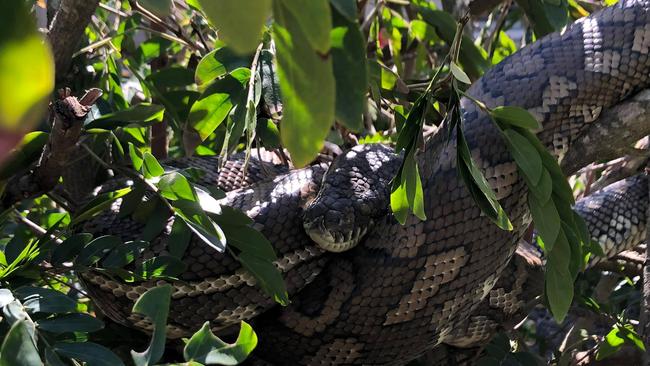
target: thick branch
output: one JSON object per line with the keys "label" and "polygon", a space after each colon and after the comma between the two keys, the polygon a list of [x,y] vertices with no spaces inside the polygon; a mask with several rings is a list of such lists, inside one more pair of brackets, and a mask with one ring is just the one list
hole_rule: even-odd
{"label": "thick branch", "polygon": [[84,120],[91,107],[102,94],[99,89],[90,89],[81,99],[71,96],[69,89],[61,93],[61,98],[53,102],[50,107],[50,112],[52,123],[50,136],[38,163],[34,169],[23,175],[16,175],[8,182],[5,193],[2,199],[2,207],[6,208],[23,199],[40,195],[47,192],[56,186],[60,177],[74,150],[82,129]]}
{"label": "thick branch", "polygon": [[650,133],[650,89],[639,92],[628,100],[602,112],[599,118],[593,122],[589,129],[572,144],[571,148],[560,164],[566,174],[572,174],[581,168],[591,163],[596,156],[600,160],[611,160],[625,155],[634,150],[633,145],[637,141]]}
{"label": "thick branch", "polygon": [[98,6],[99,0],[61,0],[57,13],[52,21],[48,34],[55,60],[56,79],[60,82],[70,67],[73,54],[76,50],[86,27],[95,11],[96,7]]}

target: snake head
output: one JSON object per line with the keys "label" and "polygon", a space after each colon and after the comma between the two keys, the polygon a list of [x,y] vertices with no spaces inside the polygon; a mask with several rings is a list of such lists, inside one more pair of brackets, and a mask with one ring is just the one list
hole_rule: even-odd
{"label": "snake head", "polygon": [[337,200],[331,196],[319,195],[311,204],[307,209],[303,218],[303,225],[306,232],[314,242],[327,251],[336,252],[343,252],[357,245],[361,239],[366,233],[372,221],[366,217],[356,217],[355,210],[348,199]]}
{"label": "snake head", "polygon": [[307,233],[319,246],[328,251],[337,252],[345,251],[357,245],[372,226],[376,220],[388,213],[390,190],[390,181],[400,166],[401,158],[393,152],[392,148],[382,145],[357,145],[334,160],[324,177],[319,191],[315,199],[306,207],[303,219],[303,225]]}

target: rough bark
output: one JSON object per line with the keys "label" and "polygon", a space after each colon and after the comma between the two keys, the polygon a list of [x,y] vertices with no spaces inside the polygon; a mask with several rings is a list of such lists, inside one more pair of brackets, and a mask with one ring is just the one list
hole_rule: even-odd
{"label": "rough bark", "polygon": [[48,35],[55,61],[56,81],[60,82],[64,77],[70,67],[73,53],[77,50],[80,41],[85,29],[88,24],[100,0],[61,0],[58,10],[52,20]]}
{"label": "rough bark", "polygon": [[567,175],[574,173],[579,169],[591,163],[594,156],[598,156],[601,161],[611,160],[625,155],[634,150],[633,144],[643,137],[650,134],[650,89],[638,93],[628,100],[602,112],[599,118],[593,122],[589,129],[572,144],[570,150],[561,162],[561,166]]}
{"label": "rough bark", "polygon": [[2,207],[6,208],[23,199],[37,196],[46,193],[56,186],[63,171],[72,156],[82,130],[84,120],[91,107],[102,94],[99,89],[92,89],[79,99],[70,95],[70,89],[61,92],[61,97],[50,105],[51,127],[50,136],[37,165],[31,170],[21,175],[16,175],[8,182],[5,193],[2,199]]}

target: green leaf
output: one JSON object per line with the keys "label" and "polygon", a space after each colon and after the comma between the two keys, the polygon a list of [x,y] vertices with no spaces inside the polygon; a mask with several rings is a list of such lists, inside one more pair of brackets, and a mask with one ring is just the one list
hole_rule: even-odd
{"label": "green leaf", "polygon": [[13,324],[4,339],[0,351],[0,366],[33,366],[42,364],[37,348],[32,337],[34,324],[29,320],[19,320]]}
{"label": "green leaf", "polygon": [[[331,54],[336,87],[336,119],[350,130],[360,132],[363,127],[362,117],[366,101],[367,76],[366,63],[366,43],[355,19],[349,20],[342,14],[334,8],[332,12],[334,28],[331,33]],[[353,1],[352,5],[356,7]]]}
{"label": "green leaf", "polygon": [[154,177],[158,177],[164,174],[164,170],[160,164],[157,160],[152,154],[148,152],[144,152],[143,157],[143,167],[142,165],[144,176],[148,179]]}
{"label": "green leaf", "polygon": [[193,334],[185,346],[183,353],[186,361],[197,361],[203,364],[210,365],[214,364],[225,365],[237,365],[243,362],[255,348],[257,344],[257,336],[251,327],[246,322],[242,321],[241,326],[237,340],[232,344],[225,343],[211,332],[209,322],[205,322],[200,330]]}
{"label": "green leaf", "polygon": [[[226,118],[235,104],[244,96],[244,90],[242,82],[230,75],[224,77],[213,82],[203,93],[199,99],[192,105],[185,130],[184,134],[195,134],[199,141],[195,142],[190,140],[184,135],[183,139],[186,150],[189,148],[193,149],[210,136],[214,131]],[[188,146],[190,141],[193,142]]]}
{"label": "green leaf", "polygon": [[32,287],[21,287],[14,291],[15,296],[21,300],[25,309],[30,313],[64,313],[74,311],[76,308],[76,302],[71,298],[60,292],[46,288]]}
{"label": "green leaf", "polygon": [[262,97],[263,101],[262,106],[265,112],[274,119],[279,119],[283,108],[280,90],[279,79],[274,54],[269,50],[263,49],[260,54],[258,67],[260,71],[262,84]]}
{"label": "green leaf", "polygon": [[509,149],[515,161],[522,172],[523,172],[533,185],[537,185],[541,178],[543,167],[541,158],[538,152],[532,144],[523,136],[513,129],[507,129],[503,131],[509,146]]}
{"label": "green leaf", "polygon": [[22,139],[13,152],[11,152],[7,159],[0,167],[0,181],[9,178],[20,170],[25,169],[39,158],[49,137],[48,133],[40,131],[36,131],[25,134]]}
{"label": "green leaf", "polygon": [[259,257],[264,260],[273,261],[277,259],[274,249],[268,239],[258,231],[249,226],[242,226],[220,225],[226,237],[227,243],[243,252],[246,252]]}
{"label": "green leaf", "polygon": [[355,22],[357,17],[357,7],[356,0],[330,0],[331,6],[341,15],[345,17],[348,21]]}
{"label": "green leaf", "polygon": [[605,336],[605,341],[600,343],[596,356],[596,360],[602,360],[614,354],[621,348],[625,341],[621,334],[619,329],[618,324],[615,324],[611,331]]}
{"label": "green leaf", "polygon": [[471,81],[467,75],[454,61],[450,62],[450,68],[452,75],[453,73],[454,78],[463,83],[467,84],[471,84]]}
{"label": "green leaf", "polygon": [[172,289],[171,285],[167,284],[162,286],[151,288],[138,298],[133,307],[133,312],[141,314],[148,317],[154,326],[152,338],[148,348],[143,352],[140,353],[132,350],[131,355],[136,366],[146,366],[153,365],[161,359],[165,348],[166,332],[166,327]]}
{"label": "green leaf", "polygon": [[90,332],[93,332],[101,329],[104,327],[104,323],[100,320],[87,314],[77,313],[72,313],[58,316],[38,321],[36,325],[39,330],[54,333]]}
{"label": "green leaf", "polygon": [[143,127],[148,126],[154,123],[162,121],[165,109],[160,105],[145,103],[141,103],[130,108],[112,113],[106,114],[92,121],[85,126],[86,129],[98,128],[110,130],[120,127],[124,127],[134,125]]}
{"label": "green leaf", "polygon": [[529,193],[528,196],[528,203],[536,230],[543,240],[545,244],[545,250],[547,253],[553,250],[554,244],[558,237],[560,230],[560,216],[553,200],[548,200],[544,203],[540,202],[535,194]]}
{"label": "green leaf", "polygon": [[9,132],[20,131],[27,131],[37,124],[46,110],[48,100],[54,87],[54,63],[51,51],[38,32],[27,3],[23,1],[3,1],[0,5],[0,13],[2,17],[0,24],[0,70],[4,70],[0,75],[0,129]]}
{"label": "green leaf", "polygon": [[140,171],[144,162],[142,153],[130,142],[128,142],[129,156],[131,160],[134,169],[138,171]]}
{"label": "green leaf", "polygon": [[100,213],[112,205],[113,202],[131,192],[132,188],[130,186],[125,188],[116,190],[116,191],[104,193],[99,195],[94,199],[83,207],[79,212],[81,212],[75,217],[74,217],[70,224],[71,226],[75,225],[96,215]]}
{"label": "green leaf", "polygon": [[[463,36],[460,46],[459,61],[465,71],[471,78],[475,79],[482,75],[485,71],[491,67],[491,63],[486,58],[486,52],[474,44],[472,40],[468,36]],[[435,10],[419,6],[417,8],[419,14],[425,22],[432,26],[441,39],[445,41],[450,46],[455,38],[457,24],[453,17],[447,12],[440,10]]]}
{"label": "green leaf", "polygon": [[196,82],[200,87],[206,85],[214,80],[227,74],[238,68],[250,66],[250,61],[248,57],[243,57],[234,52],[230,47],[221,46],[206,54],[200,61],[197,66],[194,78]]}
{"label": "green leaf", "polygon": [[[275,1],[274,6],[274,13],[276,20],[274,27],[274,39],[276,43],[278,70],[284,106],[280,132],[284,144],[288,149],[295,167],[301,167],[309,163],[319,152],[334,120],[335,114],[335,82],[333,74],[331,57],[318,54],[311,46],[301,25],[306,19],[298,20],[292,12],[284,5],[288,1]],[[292,0],[292,7],[303,6],[305,2],[296,3]],[[310,1],[310,9],[315,9],[317,5],[312,5]],[[327,43],[329,43],[329,29],[327,29]],[[326,3],[326,13],[329,14],[329,7]],[[319,3],[324,0],[318,0],[313,3]]]}
{"label": "green leaf", "polygon": [[146,80],[153,84],[159,91],[164,91],[170,89],[181,88],[185,88],[190,85],[194,84],[194,72],[190,69],[178,66],[173,66],[157,70],[146,77]]}
{"label": "green leaf", "polygon": [[108,235],[101,236],[93,240],[82,249],[75,261],[75,265],[89,266],[99,261],[105,255],[118,246],[122,245],[122,241],[119,237]]}
{"label": "green leaf", "polygon": [[197,199],[196,195],[186,177],[177,172],[172,172],[164,175],[160,180],[157,185],[161,195],[169,200],[173,200],[184,199],[192,201],[196,201]]}
{"label": "green leaf", "polygon": [[542,172],[541,178],[537,185],[533,185],[529,184],[528,187],[531,192],[536,195],[538,202],[542,204],[550,200],[552,195],[552,190],[553,184],[552,179],[548,170],[544,168]]}
{"label": "green leaf", "polygon": [[456,133],[457,131],[457,163],[459,173],[469,191],[470,195],[480,208],[482,212],[500,228],[509,231],[513,230],[513,226],[507,215],[496,198],[497,197],[485,178],[472,159],[470,151],[459,124],[457,124]]}
{"label": "green leaf", "polygon": [[124,366],[124,364],[112,351],[105,347],[95,343],[89,342],[76,342],[72,343],[62,342],[54,344],[54,349],[57,353],[72,359],[78,360],[84,362],[88,366]]}
{"label": "green leaf", "polygon": [[500,106],[491,110],[490,113],[495,119],[508,125],[521,127],[523,128],[536,130],[541,128],[541,126],[537,120],[525,109],[517,106]]}
{"label": "green leaf", "polygon": [[[316,50],[321,54],[326,54],[330,48],[330,32],[332,28],[330,9],[328,0],[311,0],[307,2],[300,0],[277,0],[281,3],[285,10],[290,12],[297,26],[308,42],[312,49]],[[275,11],[276,21],[278,17],[277,11]]]}
{"label": "green leaf", "polygon": [[257,136],[261,139],[264,146],[269,149],[280,148],[280,136],[279,131],[275,123],[271,119],[267,118],[263,118],[258,120],[256,126],[256,132]]}
{"label": "green leaf", "polygon": [[419,173],[417,162],[412,153],[405,158],[402,168],[395,179],[399,179],[399,185],[393,187],[390,198],[391,206],[395,217],[401,224],[405,223],[409,208],[416,216],[422,220],[426,220],[426,215],[424,211],[423,194],[422,185]]}
{"label": "green leaf", "polygon": [[183,220],[174,220],[168,242],[167,244],[170,255],[180,259],[182,258],[188,246],[191,239],[191,232],[188,227]]}
{"label": "green leaf", "polygon": [[550,307],[551,312],[558,323],[562,322],[567,314],[573,299],[573,278],[569,270],[571,254],[571,250],[567,239],[563,232],[560,233],[552,251],[549,252],[546,266],[545,283],[546,296]]}
{"label": "green leaf", "polygon": [[144,261],[138,267],[136,273],[144,279],[157,278],[163,277],[164,278],[176,278],[185,270],[186,266],[180,259],[172,256],[167,256],[161,255]]}
{"label": "green leaf", "polygon": [[246,252],[242,252],[238,257],[243,266],[255,277],[259,286],[278,303],[284,306],[289,304],[288,296],[284,281],[280,273],[272,262],[261,258],[253,253]]}
{"label": "green leaf", "polygon": [[174,207],[178,216],[184,221],[194,234],[196,234],[202,241],[221,253],[225,250],[226,244],[225,236],[221,230],[212,219],[205,214],[197,203],[184,200],[173,201]]}
{"label": "green leaf", "polygon": [[250,53],[255,50],[260,40],[263,27],[271,11],[271,0],[198,0],[202,8],[208,17],[218,30],[219,37],[225,41],[234,51],[240,54]]}
{"label": "green leaf", "polygon": [[152,13],[160,18],[168,17],[171,13],[171,0],[138,0],[139,4]]}
{"label": "green leaf", "polygon": [[51,257],[51,263],[55,265],[60,265],[65,262],[72,261],[86,244],[89,243],[92,238],[92,234],[88,233],[79,233],[70,237],[54,248]]}
{"label": "green leaf", "polygon": [[130,241],[118,246],[111,250],[109,254],[101,261],[101,266],[105,268],[121,268],[133,262],[150,244],[149,242],[137,240],[139,241]]}

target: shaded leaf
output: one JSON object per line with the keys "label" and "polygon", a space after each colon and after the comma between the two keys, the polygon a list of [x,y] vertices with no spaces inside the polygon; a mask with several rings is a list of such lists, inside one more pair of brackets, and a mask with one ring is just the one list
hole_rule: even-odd
{"label": "shaded leaf", "polygon": [[21,287],[14,291],[15,296],[21,300],[25,309],[30,313],[64,313],[74,311],[76,308],[76,303],[74,300],[62,293],[51,289],[35,287]]}
{"label": "shaded leaf", "polygon": [[259,286],[278,303],[284,306],[289,304],[288,294],[282,276],[273,263],[267,260],[263,259],[252,253],[246,252],[242,252],[238,257],[243,266],[255,277]]}
{"label": "shaded leaf", "polygon": [[119,237],[109,235],[105,235],[94,239],[83,248],[75,260],[75,265],[88,266],[97,262],[113,249],[123,244]]}
{"label": "shaded leaf", "polygon": [[112,351],[105,347],[95,343],[89,342],[76,342],[72,343],[62,342],[54,344],[54,350],[63,356],[85,362],[87,366],[123,366],[124,364]]}
{"label": "shaded leaf", "polygon": [[54,248],[51,257],[51,263],[57,265],[61,264],[68,261],[72,261],[86,244],[90,242],[92,238],[92,234],[88,233],[79,233],[70,237]]}
{"label": "shaded leaf", "polygon": [[537,185],[540,179],[541,179],[543,167],[540,155],[532,144],[523,136],[511,128],[503,131],[509,145],[509,150],[521,171],[523,172],[533,185]]}
{"label": "shaded leaf", "polygon": [[515,106],[500,106],[491,110],[490,113],[496,120],[500,121],[512,126],[516,126],[528,129],[540,129],[541,126],[537,120],[526,109]]}
{"label": "shaded leaf", "polygon": [[101,329],[104,327],[104,323],[100,320],[87,314],[77,313],[67,314],[38,321],[36,326],[39,330],[55,333],[88,332],[93,332]]}
{"label": "shaded leaf", "polygon": [[560,231],[560,217],[554,202],[553,200],[549,200],[542,204],[535,195],[529,192],[528,199],[529,206],[536,230],[543,240],[545,244],[545,250],[547,253],[553,250],[553,247]]}

